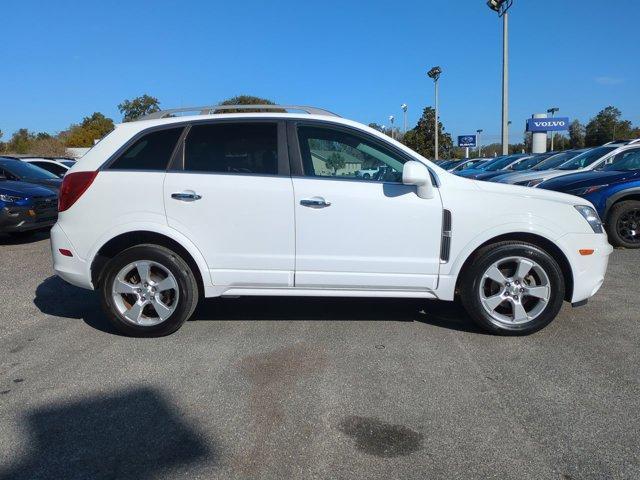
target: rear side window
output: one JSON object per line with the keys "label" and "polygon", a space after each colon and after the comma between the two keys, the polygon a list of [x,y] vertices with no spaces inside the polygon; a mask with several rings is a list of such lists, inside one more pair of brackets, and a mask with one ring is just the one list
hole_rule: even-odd
{"label": "rear side window", "polygon": [[277,123],[257,123],[253,124],[235,123],[227,124],[205,124],[192,126],[186,140],[184,162],[184,170],[218,173],[251,174],[261,174],[276,175],[278,171]]}
{"label": "rear side window", "polygon": [[156,131],[143,136],[134,143],[110,165],[109,169],[132,170],[166,170],[168,164],[173,153],[176,144],[182,132],[183,127]]}

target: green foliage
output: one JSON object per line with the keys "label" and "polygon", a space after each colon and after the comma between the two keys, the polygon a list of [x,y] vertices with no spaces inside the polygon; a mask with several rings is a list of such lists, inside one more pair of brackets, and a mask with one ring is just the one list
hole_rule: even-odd
{"label": "green foliage", "polygon": [[[435,110],[431,107],[426,107],[416,126],[412,129],[407,131],[403,139],[403,143],[417,152],[427,158],[433,159],[435,151],[434,147],[435,135],[435,130],[434,126],[435,120]],[[450,134],[445,132],[442,123],[438,121],[439,141],[439,157],[443,159],[451,158],[454,152],[453,142]]]}
{"label": "green foliage", "polygon": [[36,136],[26,128],[22,128],[15,132],[14,133],[9,141],[6,146],[6,150],[10,152],[20,154],[24,154],[29,153],[30,148]]}
{"label": "green foliage", "polygon": [[571,148],[584,148],[585,144],[585,127],[581,124],[579,120],[575,119],[571,123],[569,127],[569,143]]}
{"label": "green foliage", "polygon": [[[274,105],[275,103],[271,100],[255,96],[247,95],[240,95],[232,97],[218,103],[221,105]],[[276,111],[285,112],[285,110],[278,110],[276,109],[272,110],[257,109],[253,110],[220,110],[213,113],[231,113],[262,112],[269,111],[273,112]]]}
{"label": "green foliage", "polygon": [[327,158],[326,162],[326,166],[334,171],[334,176],[336,176],[338,170],[345,167],[346,163],[342,156],[338,152],[334,152]]}
{"label": "green foliage", "polygon": [[95,112],[89,117],[85,117],[80,125],[71,125],[69,129],[61,134],[60,137],[64,142],[67,147],[92,147],[95,141],[101,139],[114,129],[114,124],[112,119],[106,117],[101,113]]}
{"label": "green foliage", "polygon": [[638,135],[638,129],[634,129],[630,121],[621,119],[622,115],[621,111],[617,107],[609,106],[602,110],[593,118],[589,122],[586,127],[585,142],[585,146],[598,146],[610,141],[617,139],[627,139]]}
{"label": "green foliage", "polygon": [[156,98],[145,94],[130,100],[125,99],[118,107],[119,111],[123,114],[123,122],[127,122],[135,120],[143,116],[160,110],[160,101]]}

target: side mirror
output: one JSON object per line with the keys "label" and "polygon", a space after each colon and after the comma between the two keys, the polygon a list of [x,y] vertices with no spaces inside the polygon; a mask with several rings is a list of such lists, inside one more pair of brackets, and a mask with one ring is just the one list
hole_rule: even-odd
{"label": "side mirror", "polygon": [[434,197],[434,192],[430,174],[428,168],[420,162],[416,161],[409,161],[404,164],[402,178],[403,185],[413,185],[417,187],[417,194],[420,198],[429,199]]}

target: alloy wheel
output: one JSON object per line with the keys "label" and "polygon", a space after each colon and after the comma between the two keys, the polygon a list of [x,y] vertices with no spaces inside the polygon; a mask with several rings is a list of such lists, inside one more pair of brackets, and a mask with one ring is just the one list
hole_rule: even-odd
{"label": "alloy wheel", "polygon": [[541,314],[550,300],[551,294],[549,276],[539,264],[529,258],[517,256],[500,259],[494,263],[483,273],[479,287],[480,300],[485,310],[491,317],[491,321],[499,325],[506,326],[522,325],[535,319]]}
{"label": "alloy wheel", "polygon": [[619,235],[625,242],[634,243],[640,243],[640,209],[631,209],[624,212],[618,219],[616,227]]}
{"label": "alloy wheel", "polygon": [[120,270],[114,279],[112,286],[112,299],[118,311],[126,321],[135,325],[146,326],[158,325],[168,319],[175,312],[179,298],[179,288],[175,277],[166,267],[154,261],[140,260],[127,265]]}

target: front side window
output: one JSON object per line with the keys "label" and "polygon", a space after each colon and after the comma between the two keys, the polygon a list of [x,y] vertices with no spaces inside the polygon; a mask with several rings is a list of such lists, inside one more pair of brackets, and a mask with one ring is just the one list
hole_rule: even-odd
{"label": "front side window", "polygon": [[305,126],[299,126],[298,133],[305,176],[347,178],[368,181],[402,182],[402,171],[405,160],[392,151],[377,143],[350,132],[325,127]]}
{"label": "front side window", "polygon": [[168,164],[170,160],[177,142],[184,128],[180,127],[152,132],[145,135],[136,141],[110,165],[109,169],[126,170],[166,170]]}
{"label": "front side window", "polygon": [[184,160],[184,170],[201,172],[243,174],[276,175],[278,171],[278,136],[276,123],[229,123],[225,124],[202,124],[192,126],[186,138]]}

